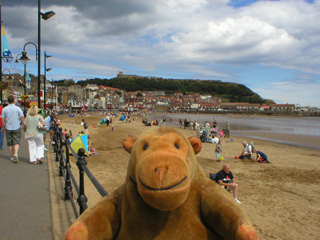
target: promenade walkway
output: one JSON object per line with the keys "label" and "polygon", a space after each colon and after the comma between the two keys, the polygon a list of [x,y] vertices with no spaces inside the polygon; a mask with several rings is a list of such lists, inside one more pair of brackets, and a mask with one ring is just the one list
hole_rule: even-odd
{"label": "promenade walkway", "polygon": [[72,215],[63,199],[63,177],[58,177],[58,164],[55,160],[55,156],[52,147],[47,145],[49,149],[46,155],[44,163],[35,165],[29,163],[29,156],[28,151],[27,142],[23,136],[20,143],[19,158],[19,163],[16,164],[9,160],[9,153],[6,144],[6,140],[4,137],[4,147],[0,152],[0,240],[41,240],[62,239],[65,232],[71,222]]}

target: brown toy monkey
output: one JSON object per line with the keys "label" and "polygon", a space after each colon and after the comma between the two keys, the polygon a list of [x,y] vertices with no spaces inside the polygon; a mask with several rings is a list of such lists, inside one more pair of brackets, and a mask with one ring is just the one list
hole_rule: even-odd
{"label": "brown toy monkey", "polygon": [[165,127],[157,127],[145,132],[139,137],[127,136],[123,142],[123,147],[131,154],[125,183],[112,194],[102,199],[96,204],[85,211],[68,230],[65,239],[69,240],[82,239],[107,239],[142,240],[163,239],[167,240],[176,239],[184,240],[189,239],[201,240],[206,239],[259,239],[250,222],[250,221],[228,192],[205,176],[199,165],[195,156],[201,149],[201,140],[195,137],[187,138],[176,129]]}

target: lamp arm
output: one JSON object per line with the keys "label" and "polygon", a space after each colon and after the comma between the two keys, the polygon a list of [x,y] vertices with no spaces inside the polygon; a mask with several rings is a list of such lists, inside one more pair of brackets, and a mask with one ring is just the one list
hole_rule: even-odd
{"label": "lamp arm", "polygon": [[28,42],[24,45],[23,50],[24,51],[26,51],[26,46],[30,44],[34,45],[36,49],[36,61],[38,61],[39,51],[38,53],[38,48],[36,44],[32,42]]}

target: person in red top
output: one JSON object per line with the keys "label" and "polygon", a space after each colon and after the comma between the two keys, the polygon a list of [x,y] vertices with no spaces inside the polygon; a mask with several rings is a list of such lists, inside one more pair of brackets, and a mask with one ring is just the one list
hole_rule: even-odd
{"label": "person in red top", "polygon": [[3,108],[1,104],[0,107],[0,150],[4,149],[3,148],[3,141],[4,133],[5,132],[1,131],[2,127],[2,119],[1,117]]}

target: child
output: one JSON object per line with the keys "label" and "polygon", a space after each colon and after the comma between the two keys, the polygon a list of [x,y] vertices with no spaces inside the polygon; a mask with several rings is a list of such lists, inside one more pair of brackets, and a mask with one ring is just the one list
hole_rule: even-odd
{"label": "child", "polygon": [[217,161],[220,161],[220,155],[222,151],[222,147],[221,143],[222,143],[220,139],[219,138],[218,145],[217,143],[215,151],[216,155]]}
{"label": "child", "polygon": [[224,131],[223,130],[219,132],[218,135],[222,138],[224,135]]}
{"label": "child", "polygon": [[256,161],[260,163],[271,163],[268,159],[267,155],[264,153],[260,151],[256,151],[257,157],[256,156]]}

